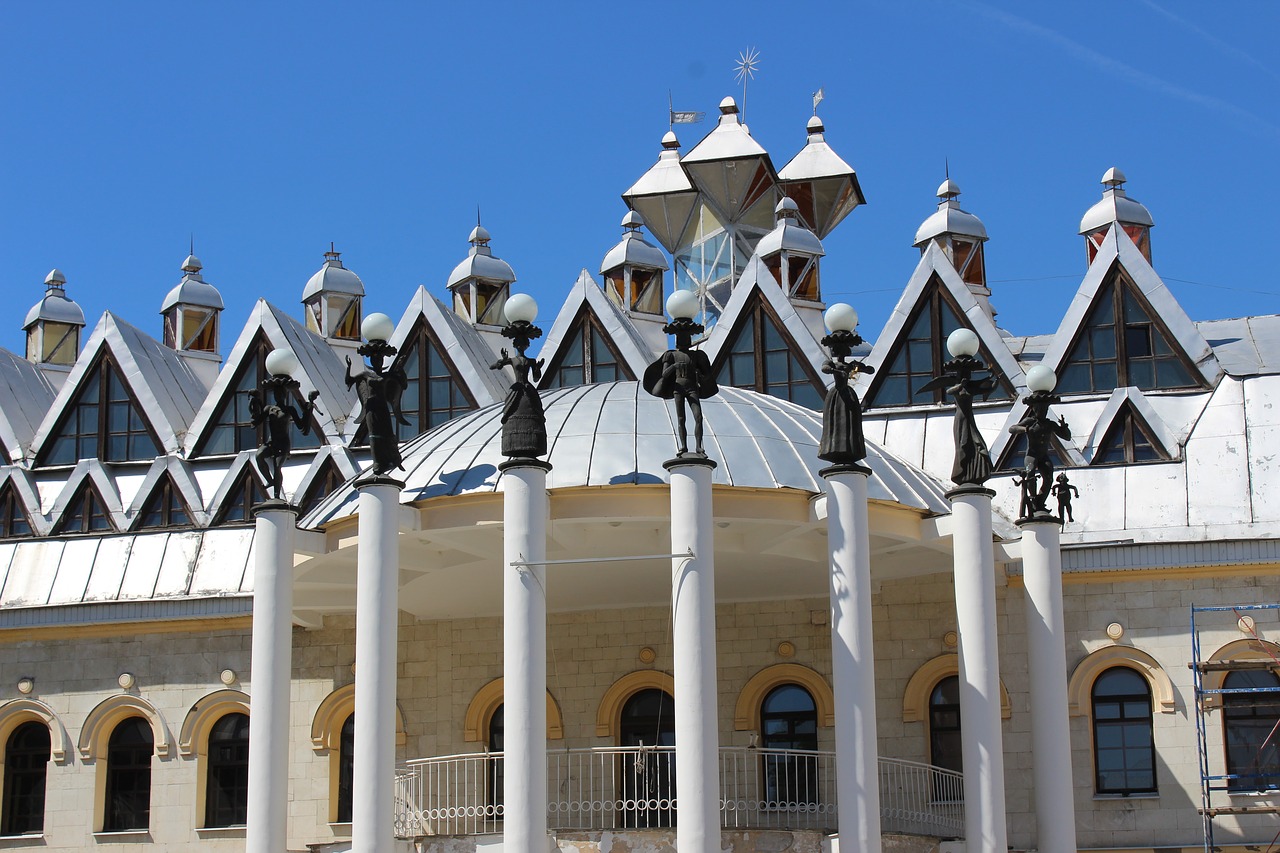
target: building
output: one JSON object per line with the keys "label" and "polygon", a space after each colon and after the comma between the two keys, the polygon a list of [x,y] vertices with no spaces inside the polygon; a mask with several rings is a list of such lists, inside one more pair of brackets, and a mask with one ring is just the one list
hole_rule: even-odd
{"label": "building", "polygon": [[[876,372],[858,378],[868,436],[876,723],[884,831],[909,850],[965,835],[959,767],[963,750],[951,504],[952,406],[923,385],[941,372],[947,333],[971,328],[997,388],[975,413],[997,468],[1012,475],[1022,455],[1008,428],[1023,417],[1029,368],[1051,366],[1071,434],[1053,449],[1080,494],[1062,540],[1068,710],[1076,835],[1081,850],[1141,851],[1200,847],[1209,807],[1216,846],[1235,852],[1270,843],[1277,832],[1277,616],[1275,581],[1280,561],[1280,477],[1272,442],[1280,438],[1280,316],[1193,322],[1155,270],[1148,213],[1113,168],[1080,226],[1088,267],[1055,333],[1020,337],[997,326],[985,272],[986,230],[948,178],[913,241],[922,252],[892,316],[861,353]],[[146,843],[148,850],[243,850],[248,802],[249,704],[253,681],[254,507],[266,498],[247,393],[266,378],[269,352],[291,350],[301,399],[316,402],[284,473],[284,490],[301,509],[293,560],[287,819],[288,849],[343,849],[352,829],[358,502],[353,482],[369,462],[356,398],[342,377],[360,342],[364,285],[333,250],[302,290],[302,312],[260,300],[231,340],[219,293],[192,256],[163,302],[157,338],[110,312],[89,329],[69,281],[55,269],[26,320],[27,356],[0,351],[0,759],[0,847],[82,850]],[[637,380],[667,344],[661,307],[674,287],[698,293],[710,330],[703,344],[723,391],[704,403],[713,473],[717,730],[727,840],[735,851],[818,849],[835,827],[832,750],[844,716],[833,691],[826,502],[817,451],[825,389],[820,241],[863,201],[855,173],[832,149],[816,116],[798,155],[778,170],[725,99],[717,127],[685,153],[668,133],[655,164],[626,192],[622,240],[606,253],[598,277],[584,270],[549,324],[539,353],[550,436],[545,602],[550,825],[562,849],[592,851],[670,839],[674,733],[669,476],[662,463],[673,453],[671,406],[642,392]],[[440,293],[418,290],[389,337],[407,379],[398,541],[395,730],[395,832],[429,851],[470,850],[501,837],[504,739],[520,722],[503,714],[504,480],[497,413],[511,376],[491,369],[516,276],[480,225]],[[1034,805],[1031,688],[1017,486],[1009,475],[991,480],[1005,800],[994,805],[1016,850],[1041,846]]]}

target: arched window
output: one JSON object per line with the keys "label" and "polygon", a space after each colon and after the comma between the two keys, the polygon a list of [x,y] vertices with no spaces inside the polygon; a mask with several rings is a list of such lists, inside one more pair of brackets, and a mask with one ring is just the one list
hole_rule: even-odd
{"label": "arched window", "polygon": [[1227,773],[1236,777],[1228,780],[1228,789],[1234,791],[1254,791],[1280,788],[1280,678],[1267,670],[1241,670],[1229,672],[1223,681],[1223,690],[1248,690],[1253,692],[1223,694],[1223,723]]}
{"label": "arched window", "polygon": [[43,832],[47,764],[51,755],[51,743],[49,730],[43,723],[32,721],[19,725],[9,737],[4,753],[3,803],[0,809],[0,835],[11,836]]}
{"label": "arched window", "polygon": [[1091,694],[1096,779],[1095,784],[1097,794],[1121,794],[1156,793],[1155,760],[1152,714],[1152,696],[1147,680],[1135,670],[1125,667],[1114,667],[1103,672],[1094,682]]}
{"label": "arched window", "polygon": [[150,722],[141,717],[131,717],[118,724],[112,732],[108,745],[103,831],[142,830],[148,828],[151,779],[151,760],[155,749]]}
{"label": "arched window", "polygon": [[[621,771],[621,801],[636,800],[637,807],[623,810],[624,827],[665,827],[674,825],[675,771],[675,756],[672,750],[658,752],[640,749],[632,761],[624,759]],[[620,725],[620,747],[675,747],[674,706],[671,696],[662,689],[648,688],[637,692],[627,699],[621,710]]]}
{"label": "arched window", "polygon": [[[487,804],[491,810],[489,815],[495,819],[501,817],[501,810],[504,803],[504,787],[505,781],[503,757],[494,757],[488,761],[488,795]],[[487,744],[489,751],[495,753],[503,753],[505,744],[504,705],[500,705],[492,714],[489,722]]]}
{"label": "arched window", "polygon": [[248,789],[249,716],[241,713],[231,713],[220,718],[213,726],[209,736],[207,761],[205,827],[226,827],[246,824]]}
{"label": "arched window", "polygon": [[[766,750],[817,751],[817,705],[809,692],[799,685],[785,684],[773,689],[763,700],[761,708],[761,746]],[[770,808],[795,808],[818,803],[816,755],[801,755],[790,752],[781,753],[767,752],[763,755],[765,775],[765,795]]]}
{"label": "arched window", "polygon": [[958,676],[952,675],[939,680],[930,695],[929,709],[930,764],[960,773],[963,769],[961,738],[961,724]]}
{"label": "arched window", "polygon": [[355,733],[354,714],[349,714],[341,728],[338,764],[338,782],[336,823],[348,823],[352,822],[354,778],[354,737]]}

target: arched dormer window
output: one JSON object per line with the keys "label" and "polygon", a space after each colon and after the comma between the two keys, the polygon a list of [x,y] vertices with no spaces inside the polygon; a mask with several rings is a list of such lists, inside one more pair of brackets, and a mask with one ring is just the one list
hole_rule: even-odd
{"label": "arched dormer window", "polygon": [[86,478],[81,485],[62,515],[54,531],[55,534],[80,534],[108,532],[115,529],[104,501],[90,480]]}
{"label": "arched dormer window", "polygon": [[584,307],[572,324],[552,362],[546,371],[540,386],[544,389],[559,388],[635,379],[610,342],[594,313]]}
{"label": "arched dormer window", "polygon": [[147,529],[173,527],[183,527],[192,525],[191,514],[171,477],[166,475],[159,479],[139,514],[135,529]]}
{"label": "arched dormer window", "polygon": [[825,386],[807,362],[796,354],[797,349],[774,313],[757,297],[741,313],[713,368],[719,385],[748,389],[782,398],[812,409],[821,409]]}
{"label": "arched dormer window", "polygon": [[1106,670],[1094,680],[1091,695],[1091,705],[1094,742],[1095,790],[1098,794],[1125,794],[1156,793],[1155,755],[1152,694],[1146,678],[1128,667],[1118,666]]}
{"label": "arched dormer window", "polygon": [[[223,399],[202,438],[195,448],[195,456],[232,454],[256,448],[262,443],[261,427],[255,427],[250,414],[249,403],[250,393],[259,389],[262,381],[267,378],[266,357],[273,349],[265,337],[259,336],[237,370],[230,388],[224,392]],[[308,435],[304,435],[296,425],[291,425],[293,448],[297,450],[318,448],[324,435],[313,418]],[[295,406],[301,409],[302,399],[300,392],[295,390]]]}
{"label": "arched dormer window", "polygon": [[[884,360],[866,395],[865,407],[876,407],[939,404],[946,402],[944,390],[938,389],[926,394],[918,393],[924,385],[943,372],[943,364],[951,359],[945,348],[946,339],[953,331],[968,326],[960,321],[961,311],[936,278],[930,282],[899,337]],[[1013,391],[1006,378],[997,372],[992,372],[998,383],[989,400],[1009,400]],[[990,369],[995,363],[983,345],[978,355]]]}
{"label": "arched dormer window", "polygon": [[105,354],[90,370],[52,434],[52,441],[45,443],[38,460],[39,465],[72,465],[81,459],[96,458],[109,462],[150,460],[160,454],[160,444],[112,358]]}
{"label": "arched dormer window", "polygon": [[44,825],[44,813],[48,763],[51,756],[51,739],[48,727],[41,722],[31,721],[18,725],[9,736],[5,745],[3,775],[3,798],[0,802],[0,836],[17,836],[42,832]]}
{"label": "arched dormer window", "polygon": [[1144,390],[1203,387],[1198,374],[1172,334],[1129,278],[1117,267],[1112,270],[1106,284],[1100,288],[1091,308],[1068,351],[1056,390],[1060,394],[1107,393],[1116,388],[1132,386]]}
{"label": "arched dormer window", "polygon": [[11,483],[7,483],[0,491],[0,539],[19,538],[32,536],[33,531],[30,521],[23,504]]}

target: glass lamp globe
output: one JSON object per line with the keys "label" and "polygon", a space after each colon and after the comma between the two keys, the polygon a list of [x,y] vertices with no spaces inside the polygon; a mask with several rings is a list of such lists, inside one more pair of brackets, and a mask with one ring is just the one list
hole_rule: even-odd
{"label": "glass lamp globe", "polygon": [[666,310],[671,317],[678,319],[691,319],[696,316],[699,306],[699,300],[695,294],[687,290],[675,290],[666,301]]}
{"label": "glass lamp globe", "polygon": [[361,325],[361,334],[367,341],[388,341],[393,334],[396,326],[388,315],[381,313],[372,313],[365,318]]}
{"label": "glass lamp globe", "polygon": [[1050,392],[1056,387],[1056,376],[1051,368],[1044,365],[1036,365],[1029,369],[1026,375],[1028,389],[1034,392]]}
{"label": "glass lamp globe", "polygon": [[283,348],[271,351],[265,358],[265,365],[267,372],[270,376],[293,376],[300,367],[299,361],[291,349]]}
{"label": "glass lamp globe", "polygon": [[533,323],[538,313],[538,306],[535,300],[527,294],[515,294],[508,299],[504,306],[505,317],[509,323],[522,322]]}
{"label": "glass lamp globe", "polygon": [[856,310],[851,306],[845,303],[835,303],[828,308],[824,315],[825,322],[828,329],[834,332],[841,331],[852,332],[856,327],[859,319]]}
{"label": "glass lamp globe", "polygon": [[979,339],[976,333],[969,329],[962,328],[954,331],[947,337],[947,349],[952,356],[957,358],[965,356],[973,357],[979,350]]}

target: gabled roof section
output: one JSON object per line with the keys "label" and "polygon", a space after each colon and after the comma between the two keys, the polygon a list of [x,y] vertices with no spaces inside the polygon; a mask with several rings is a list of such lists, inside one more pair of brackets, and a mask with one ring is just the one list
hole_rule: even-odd
{"label": "gabled roof section", "polygon": [[125,530],[128,525],[128,518],[124,511],[117,486],[102,462],[97,459],[82,459],[76,465],[62,487],[49,515],[50,531],[57,531],[68,514],[76,508],[86,488],[92,488],[102,501],[103,507],[115,531]]}
{"label": "gabled roof section", "polygon": [[199,486],[190,463],[174,455],[169,455],[156,458],[149,469],[145,478],[137,490],[127,511],[127,515],[131,523],[135,522],[163,478],[169,478],[183,501],[192,519],[193,524],[200,527],[208,525],[210,516],[205,510]]}
{"label": "gabled roof section", "polygon": [[[316,506],[328,494],[342,484],[358,476],[361,469],[347,448],[330,445],[319,449],[293,495],[293,501],[304,515]],[[331,477],[335,480],[331,483],[325,482]]]}
{"label": "gabled roof section", "polygon": [[658,357],[658,353],[652,352],[631,319],[616,304],[611,301],[587,270],[583,269],[571,289],[544,340],[538,356],[546,359],[547,373],[558,363],[565,347],[572,343],[567,337],[574,328],[575,322],[584,309],[593,315],[610,346],[623,361],[633,377],[642,377],[648,365]]}
{"label": "gabled roof section", "polygon": [[1212,349],[1224,371],[1234,377],[1254,376],[1280,373],[1280,315],[1271,314],[1239,318],[1196,322],[1197,327]]}
{"label": "gabled roof section", "polygon": [[11,488],[18,502],[22,504],[27,518],[31,526],[33,535],[37,537],[48,535],[52,525],[43,511],[38,491],[32,474],[29,470],[10,466],[0,468],[0,495],[5,488]]}
{"label": "gabled roof section", "polygon": [[56,395],[55,389],[36,365],[10,351],[0,348],[0,447],[8,461],[17,462],[27,457],[34,437],[41,423],[50,410]]}
{"label": "gabled roof section", "polygon": [[241,498],[240,491],[244,484],[246,478],[252,478],[264,500],[266,495],[262,479],[254,463],[255,450],[246,450],[239,453],[226,471],[222,481],[206,509],[210,526],[219,523],[227,510]]}
{"label": "gabled roof section", "polygon": [[1073,346],[1087,321],[1101,291],[1111,283],[1113,269],[1117,266],[1123,270],[1172,336],[1171,345],[1178,347],[1198,373],[1198,379],[1208,387],[1215,387],[1224,371],[1208,342],[1136,246],[1119,225],[1113,224],[1101,245],[1047,350],[1042,361],[1060,376]]}
{"label": "gabled roof section", "polygon": [[1090,464],[1098,464],[1100,451],[1113,426],[1119,421],[1134,414],[1140,422],[1136,426],[1143,427],[1156,450],[1172,461],[1181,456],[1181,443],[1178,437],[1157,413],[1143,393],[1135,388],[1128,387],[1114,389],[1088,438],[1084,455]]}
{"label": "gabled roof section", "polygon": [[108,352],[119,369],[120,377],[138,403],[139,412],[159,441],[163,452],[179,452],[188,427],[207,391],[180,355],[133,326],[107,312],[103,315],[48,411],[31,443],[31,456],[37,456],[46,443],[56,438],[55,431],[60,425],[68,407],[74,404],[88,375],[96,368],[102,355]]}
{"label": "gabled roof section", "polygon": [[341,435],[349,413],[355,401],[355,396],[344,387],[345,366],[323,338],[309,331],[278,308],[260,298],[223,365],[218,377],[195,418],[183,444],[185,454],[190,455],[210,428],[226,400],[227,395],[235,392],[236,377],[247,358],[253,357],[255,343],[261,334],[273,349],[288,348],[298,357],[300,368],[294,378],[300,382],[300,395],[305,398],[313,390],[320,392],[314,417],[323,432],[322,440]]}
{"label": "gabled roof section", "polygon": [[[941,248],[932,242],[926,248],[898,302],[874,343],[865,363],[880,373],[908,331],[917,307],[927,295],[929,287],[935,280],[960,310],[961,320],[978,335],[982,353],[989,355],[992,363],[988,364],[993,374],[1013,386],[1015,395],[1027,394],[1024,372],[993,319],[982,307]],[[874,375],[859,373],[855,389],[863,400],[875,380]]]}
{"label": "gabled roof section", "polygon": [[758,256],[753,256],[746,265],[720,317],[702,347],[706,351],[713,366],[718,365],[734,331],[738,328],[744,312],[749,309],[755,295],[768,306],[781,322],[784,333],[794,346],[794,355],[807,363],[826,385],[830,386],[830,380],[820,373],[826,354],[819,342],[777,282]]}

